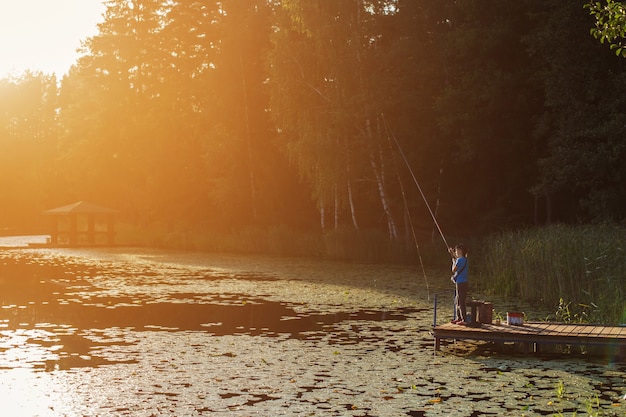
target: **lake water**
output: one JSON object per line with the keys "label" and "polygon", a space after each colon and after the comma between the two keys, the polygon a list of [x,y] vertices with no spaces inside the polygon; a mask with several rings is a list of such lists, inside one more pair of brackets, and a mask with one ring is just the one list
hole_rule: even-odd
{"label": "lake water", "polygon": [[4,415],[17,416],[470,416],[494,415],[529,416],[582,413],[589,407],[607,415],[626,416],[626,368],[609,356],[559,355],[535,357],[495,351],[483,344],[467,343],[448,344],[435,356],[430,331],[433,319],[433,294],[440,293],[440,319],[445,321],[451,300],[447,271],[429,271],[426,278],[418,268],[321,262],[308,260],[216,255],[126,248],[104,249],[6,248],[0,251],[0,394]]}
{"label": "lake water", "polygon": [[5,248],[28,247],[30,243],[31,244],[46,244],[50,236],[48,235],[28,235],[24,236],[0,236],[0,248],[4,247]]}

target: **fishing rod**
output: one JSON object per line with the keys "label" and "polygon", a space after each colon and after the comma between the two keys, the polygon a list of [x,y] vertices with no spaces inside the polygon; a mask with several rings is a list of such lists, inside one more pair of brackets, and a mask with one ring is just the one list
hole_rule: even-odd
{"label": "fishing rod", "polygon": [[417,253],[420,263],[424,280],[426,285],[427,299],[430,300],[430,288],[429,283],[424,265],[422,258],[420,249],[417,237],[415,232],[415,228],[412,221],[403,183],[396,165],[395,158],[393,158],[394,162],[394,166],[400,187],[403,198],[405,213],[407,217],[411,230],[413,239],[416,249]]}
{"label": "fishing rod", "polygon": [[392,130],[389,126],[386,119],[384,114],[381,113],[382,118],[386,128],[389,133],[391,137],[394,141],[399,152],[412,177],[414,182],[418,189],[435,225],[447,249],[451,248],[450,247],[437,220],[433,211],[430,206],[424,193],[410,165],[408,160]]}

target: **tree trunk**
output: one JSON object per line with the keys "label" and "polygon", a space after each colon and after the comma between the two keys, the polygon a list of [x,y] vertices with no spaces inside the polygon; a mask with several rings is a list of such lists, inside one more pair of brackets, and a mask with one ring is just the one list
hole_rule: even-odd
{"label": "tree trunk", "polygon": [[356,216],[356,210],[354,205],[352,189],[351,181],[349,179],[348,181],[348,186],[347,184],[348,191],[348,195],[350,208],[352,221],[354,227],[358,232],[359,228],[359,227]]}
{"label": "tree trunk", "polygon": [[386,193],[384,171],[384,163],[382,150],[379,145],[379,163],[377,163],[373,153],[370,153],[370,161],[377,184],[380,198],[387,221],[389,236],[390,240],[397,240],[397,232],[395,222],[388,201]]}
{"label": "tree trunk", "polygon": [[247,87],[244,70],[243,59],[241,52],[240,53],[240,66],[244,109],[245,115],[245,133],[247,149],[250,187],[251,208],[253,219],[257,218],[256,190],[253,160],[253,155],[251,143],[249,119],[249,112],[247,92]]}
{"label": "tree trunk", "polygon": [[338,229],[339,219],[339,203],[337,185],[336,183],[334,186],[334,229],[336,230]]}

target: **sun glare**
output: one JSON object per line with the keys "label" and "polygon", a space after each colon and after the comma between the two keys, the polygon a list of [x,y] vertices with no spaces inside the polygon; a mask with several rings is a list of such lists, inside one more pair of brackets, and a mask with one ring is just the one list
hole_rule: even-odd
{"label": "sun glare", "polygon": [[97,24],[102,21],[105,8],[102,0],[16,0],[2,2],[0,8],[0,79],[12,75],[18,76],[27,70],[55,73],[60,79],[67,72],[78,56],[76,51],[82,40],[97,33]]}

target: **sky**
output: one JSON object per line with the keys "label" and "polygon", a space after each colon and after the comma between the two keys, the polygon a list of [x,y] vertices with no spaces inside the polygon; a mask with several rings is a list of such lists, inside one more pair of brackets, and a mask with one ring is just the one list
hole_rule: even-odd
{"label": "sky", "polygon": [[55,73],[60,80],[79,56],[75,50],[80,47],[80,41],[97,33],[97,24],[102,22],[105,7],[102,0],[0,0],[0,79],[13,75],[18,76],[28,69],[48,73]]}

